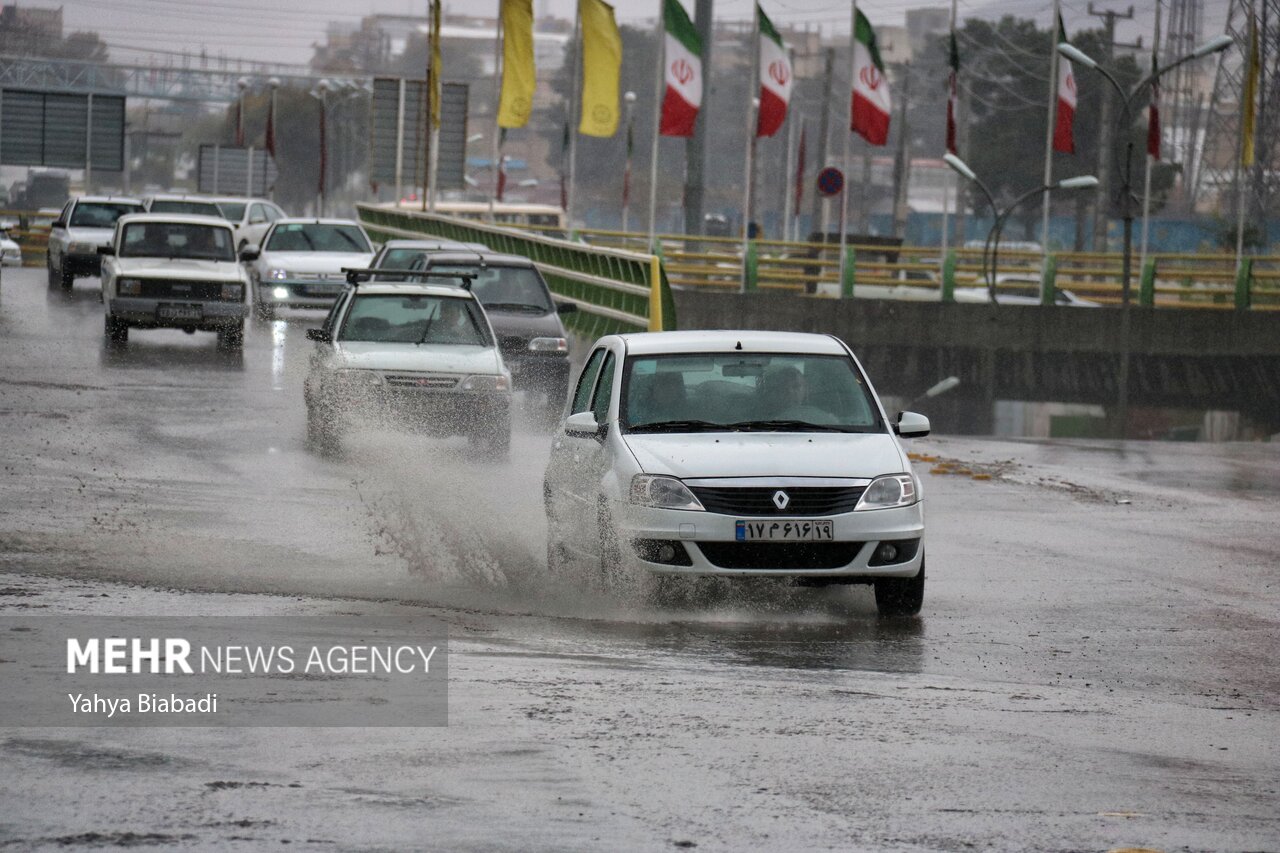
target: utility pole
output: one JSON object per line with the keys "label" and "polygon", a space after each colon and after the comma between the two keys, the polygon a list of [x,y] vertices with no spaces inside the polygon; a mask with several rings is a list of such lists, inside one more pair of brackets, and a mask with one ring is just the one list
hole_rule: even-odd
{"label": "utility pole", "polygon": [[[830,118],[833,95],[835,55],[835,48],[827,48],[824,52],[824,70],[821,107],[819,112],[820,118],[815,164],[818,170],[828,167],[828,140],[830,129]],[[815,191],[811,191],[812,231],[824,231],[822,223],[822,210],[825,197]]]}
{"label": "utility pole", "polygon": [[907,198],[910,172],[910,165],[907,144],[909,135],[907,125],[907,107],[910,95],[911,63],[903,63],[903,70],[897,133],[898,137],[894,161],[893,184],[894,189],[892,213],[893,236],[900,238],[904,236],[908,212]]}
{"label": "utility pole", "polygon": [[702,104],[695,123],[694,134],[686,144],[685,231],[690,234],[702,234],[704,230],[704,191],[707,136],[710,128],[709,109],[712,98],[711,89],[714,32],[712,24],[713,0],[696,0],[695,17],[695,27],[701,42],[704,86]]}
{"label": "utility pole", "polygon": [[[1104,87],[1100,123],[1097,169],[1095,173],[1100,181],[1096,195],[1092,251],[1103,251],[1107,250],[1107,236],[1111,197],[1111,159],[1113,123],[1113,96],[1108,86]],[[1131,4],[1125,13],[1096,8],[1092,0],[1088,5],[1088,14],[1104,20],[1104,39],[1105,63],[1109,68],[1114,64],[1115,24],[1117,20],[1131,20],[1134,16],[1134,8]],[[1131,47],[1141,47],[1137,45],[1121,45]]]}

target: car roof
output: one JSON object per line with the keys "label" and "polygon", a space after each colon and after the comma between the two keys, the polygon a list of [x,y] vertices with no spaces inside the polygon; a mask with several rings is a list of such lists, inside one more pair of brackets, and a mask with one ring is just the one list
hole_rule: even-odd
{"label": "car roof", "polygon": [[460,249],[467,245],[457,241],[445,238],[436,239],[398,239],[388,240],[383,244],[383,248],[414,249],[422,249],[426,250],[439,248]]}
{"label": "car roof", "polygon": [[360,227],[358,222],[350,219],[332,218],[298,217],[286,217],[275,220],[273,225],[277,226],[287,224],[314,224],[337,225],[348,225]]}
{"label": "car roof", "polygon": [[458,285],[405,282],[398,283],[377,281],[363,283],[358,286],[357,293],[361,295],[429,295],[458,298],[476,301],[471,291]]}
{"label": "car roof", "polygon": [[145,197],[150,201],[188,201],[216,203],[214,199],[208,196],[197,194],[173,193],[159,193]]}
{"label": "car roof", "polygon": [[465,251],[446,251],[434,252],[425,260],[428,266],[439,264],[480,264],[492,266],[515,266],[530,267],[534,266],[533,262],[527,257],[509,254],[504,254],[487,250],[483,251],[469,249]]}
{"label": "car roof", "polygon": [[136,204],[140,206],[144,203],[138,198],[130,196],[96,195],[83,195],[75,198],[77,203],[86,202],[108,202]]}
{"label": "car roof", "polygon": [[173,213],[138,213],[122,215],[118,220],[119,223],[126,224],[155,222],[166,223],[212,225],[230,230],[232,226],[224,218],[197,214]]}
{"label": "car roof", "polygon": [[820,354],[825,355],[847,355],[844,347],[835,337],[820,334],[747,330],[706,330],[623,334],[619,336],[626,344],[628,355],[648,355],[674,353],[736,352],[734,351]]}
{"label": "car roof", "polygon": [[226,195],[228,196],[202,196],[201,199],[205,199],[216,202],[256,203],[269,203],[274,205],[275,203],[265,198],[260,197],[238,196]]}

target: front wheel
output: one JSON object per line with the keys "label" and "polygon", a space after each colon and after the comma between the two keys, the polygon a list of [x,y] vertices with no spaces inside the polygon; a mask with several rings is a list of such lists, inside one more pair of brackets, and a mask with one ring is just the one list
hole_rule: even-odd
{"label": "front wheel", "polygon": [[60,278],[55,272],[52,261],[51,255],[47,255],[47,282],[50,289],[58,286],[60,282]]}
{"label": "front wheel", "polygon": [[917,615],[922,607],[925,584],[925,564],[922,558],[920,570],[916,576],[908,578],[879,578],[874,581],[874,589],[877,608],[881,616],[906,616]]}
{"label": "front wheel", "polygon": [[114,345],[122,345],[128,342],[128,325],[107,313],[104,318],[104,335],[108,343]]}
{"label": "front wheel", "polygon": [[73,287],[75,276],[66,268],[65,261],[59,277],[61,288],[65,291],[70,291]]}
{"label": "front wheel", "polygon": [[222,327],[217,330],[217,344],[220,349],[237,350],[243,348],[244,332],[244,323],[241,321],[233,325]]}

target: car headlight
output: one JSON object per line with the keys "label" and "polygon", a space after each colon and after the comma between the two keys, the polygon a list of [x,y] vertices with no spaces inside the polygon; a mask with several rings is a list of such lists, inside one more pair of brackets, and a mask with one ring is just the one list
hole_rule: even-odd
{"label": "car headlight", "polygon": [[137,279],[119,279],[116,283],[117,294],[124,296],[135,296],[140,295],[141,289],[141,281]]}
{"label": "car headlight", "polygon": [[474,375],[466,377],[459,388],[464,391],[498,392],[510,390],[510,379],[504,375]]}
{"label": "car headlight", "polygon": [[665,509],[692,510],[703,511],[704,507],[693,493],[677,478],[659,475],[637,474],[632,478],[630,490],[630,503]]}
{"label": "car headlight", "polygon": [[289,274],[287,270],[279,268],[272,268],[267,271],[266,278],[272,280],[284,280],[288,278]]}
{"label": "car headlight", "polygon": [[241,301],[243,296],[243,286],[237,283],[235,284],[223,284],[221,290],[221,299],[231,301]]}
{"label": "car headlight", "polygon": [[558,337],[538,337],[531,339],[528,345],[529,350],[535,352],[546,352],[567,353],[568,349],[568,343],[566,338]]}
{"label": "car headlight", "polygon": [[73,242],[68,247],[68,252],[75,254],[95,254],[97,248],[96,244],[83,242]]}
{"label": "car headlight", "polygon": [[910,474],[901,474],[880,477],[873,481],[863,494],[854,510],[870,510],[906,506],[913,504],[918,500],[918,490],[914,476]]}
{"label": "car headlight", "polygon": [[376,371],[364,369],[338,369],[335,374],[338,381],[351,385],[366,386],[379,386],[383,383],[380,376]]}
{"label": "car headlight", "polygon": [[288,289],[284,287],[276,287],[270,292],[274,299],[287,299],[290,295]]}

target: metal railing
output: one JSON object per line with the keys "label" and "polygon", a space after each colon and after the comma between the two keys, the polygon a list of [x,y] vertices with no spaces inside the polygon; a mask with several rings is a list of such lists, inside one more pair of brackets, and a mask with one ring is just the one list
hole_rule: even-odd
{"label": "metal railing", "polygon": [[477,221],[363,204],[357,206],[357,216],[371,236],[378,240],[422,238],[428,236],[486,245],[495,252],[524,256],[535,262],[556,298],[576,304],[580,311],[565,316],[566,325],[588,338],[625,331],[676,329],[675,304],[661,258],[652,254],[589,245]]}

